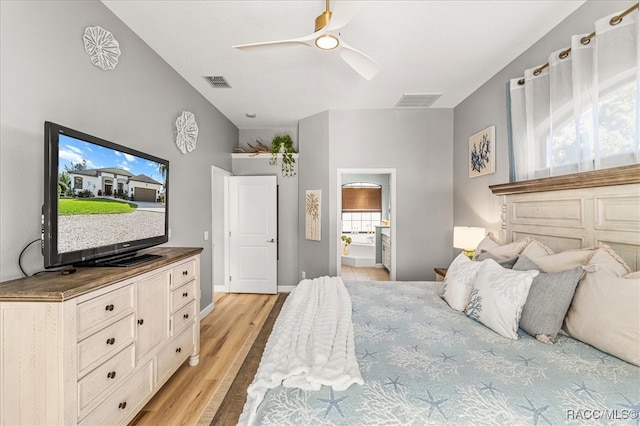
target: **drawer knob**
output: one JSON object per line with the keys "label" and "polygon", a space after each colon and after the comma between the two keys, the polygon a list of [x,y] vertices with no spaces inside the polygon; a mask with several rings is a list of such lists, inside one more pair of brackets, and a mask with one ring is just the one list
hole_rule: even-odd
{"label": "drawer knob", "polygon": [[126,401],[125,402],[121,402],[118,407],[118,408],[123,409],[125,409],[127,404]]}
{"label": "drawer knob", "polygon": [[112,379],[116,377],[116,372],[114,371],[107,373],[107,377],[110,379]]}
{"label": "drawer knob", "polygon": [[110,305],[106,305],[105,310],[109,311],[113,311],[114,309],[114,305],[112,304],[108,304]]}
{"label": "drawer knob", "polygon": [[143,325],[144,321],[143,319],[140,319],[136,322],[140,325]]}
{"label": "drawer knob", "polygon": [[180,347],[176,349],[176,353],[180,353],[181,351],[181,347]]}
{"label": "drawer knob", "polygon": [[108,338],[106,342],[109,345],[113,345],[115,342],[115,338]]}
{"label": "drawer knob", "polygon": [[188,271],[186,270],[182,272],[183,277],[184,276],[187,276],[188,275]]}
{"label": "drawer knob", "polygon": [[186,297],[184,298],[188,297],[188,292],[184,292],[182,295],[184,296],[182,297]]}
{"label": "drawer knob", "polygon": [[184,319],[188,319],[189,318],[189,314],[184,314],[183,317]]}

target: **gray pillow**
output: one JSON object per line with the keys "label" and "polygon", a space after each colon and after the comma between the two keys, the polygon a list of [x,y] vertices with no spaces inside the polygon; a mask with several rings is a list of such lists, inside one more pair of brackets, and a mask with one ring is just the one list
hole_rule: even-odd
{"label": "gray pillow", "polygon": [[566,314],[569,308],[577,286],[585,271],[582,266],[560,272],[550,273],[544,273],[538,265],[527,257],[521,255],[513,267],[514,270],[536,270],[541,271],[533,280],[526,302],[523,308],[520,320],[520,328],[544,343],[551,343],[555,342],[562,326]]}
{"label": "gray pillow", "polygon": [[493,254],[486,250],[481,250],[477,256],[475,260],[480,261],[488,259],[491,259],[497,262],[501,266],[508,269],[512,269],[514,265],[518,258],[518,255],[508,258],[493,255]]}

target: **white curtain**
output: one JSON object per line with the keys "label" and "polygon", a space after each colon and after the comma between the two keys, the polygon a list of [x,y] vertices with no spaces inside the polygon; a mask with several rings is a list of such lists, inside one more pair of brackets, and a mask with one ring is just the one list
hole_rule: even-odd
{"label": "white curtain", "polygon": [[573,35],[570,47],[551,53],[547,67],[526,69],[523,77],[511,80],[509,86],[512,163],[512,180],[518,181],[638,163],[640,162],[639,134],[640,122],[638,84],[640,77],[638,8],[613,25],[609,21],[621,13],[616,13],[595,22],[595,35],[586,43],[582,41],[588,34]]}

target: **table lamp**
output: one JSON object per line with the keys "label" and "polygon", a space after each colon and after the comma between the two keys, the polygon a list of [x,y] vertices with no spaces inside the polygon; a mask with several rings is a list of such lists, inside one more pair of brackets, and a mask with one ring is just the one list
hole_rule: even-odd
{"label": "table lamp", "polygon": [[471,259],[474,255],[475,249],[485,236],[485,228],[477,227],[454,226],[453,239],[453,244],[454,248],[463,249],[464,254]]}

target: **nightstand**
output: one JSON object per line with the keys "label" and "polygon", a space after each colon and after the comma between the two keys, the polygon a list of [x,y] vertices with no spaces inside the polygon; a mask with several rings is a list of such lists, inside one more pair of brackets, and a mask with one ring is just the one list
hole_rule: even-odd
{"label": "nightstand", "polygon": [[448,268],[434,268],[434,269],[436,276],[436,280],[437,282],[441,282],[444,281],[445,276],[447,272]]}

